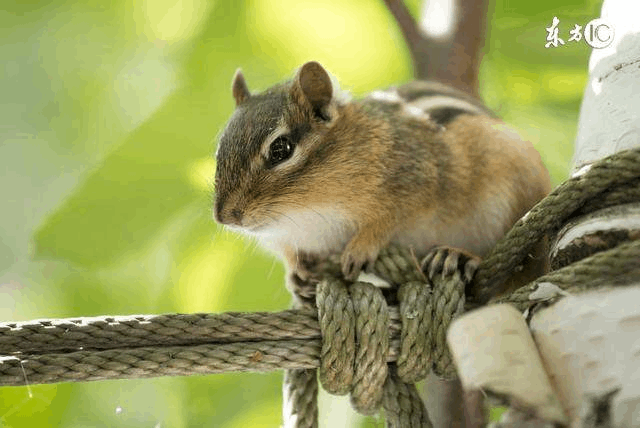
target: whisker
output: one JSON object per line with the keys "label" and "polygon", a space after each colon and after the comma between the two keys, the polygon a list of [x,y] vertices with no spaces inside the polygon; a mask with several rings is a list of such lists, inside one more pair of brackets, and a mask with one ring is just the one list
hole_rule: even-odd
{"label": "whisker", "polygon": [[282,213],[281,212],[281,216],[287,219],[296,227],[301,231],[303,231],[303,230],[297,222],[290,216],[286,214]]}
{"label": "whisker", "polygon": [[272,258],[272,262],[269,270],[267,274],[267,278],[268,280],[272,278],[271,277],[275,268],[275,265],[277,261],[276,257]]}
{"label": "whisker", "polygon": [[311,207],[308,209],[310,209],[323,220],[325,224],[329,225],[331,224],[323,214]]}
{"label": "whisker", "polygon": [[286,219],[298,229],[298,230],[303,231],[299,224],[295,222],[295,221],[292,217],[285,213],[281,211],[274,209],[271,208],[275,206],[275,204],[269,204],[265,209],[266,212],[270,214],[277,214],[277,218],[273,220],[275,222],[280,218],[284,218]]}
{"label": "whisker", "polygon": [[249,256],[253,257],[254,256],[255,256],[259,245],[258,244],[257,240],[253,239],[252,239],[247,246],[247,247],[249,251]]}
{"label": "whisker", "polygon": [[33,394],[31,388],[31,387],[27,378],[26,372],[24,368],[23,362],[24,361],[20,360],[20,364],[22,371],[26,387],[27,387],[28,394],[29,398],[33,398]]}

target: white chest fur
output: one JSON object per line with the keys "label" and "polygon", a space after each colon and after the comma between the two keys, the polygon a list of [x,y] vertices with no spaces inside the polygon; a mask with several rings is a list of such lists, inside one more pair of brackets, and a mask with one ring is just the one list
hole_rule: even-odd
{"label": "white chest fur", "polygon": [[323,254],[342,251],[348,241],[354,235],[354,227],[344,214],[335,209],[327,208],[308,208],[300,210],[291,211],[279,217],[276,221],[254,234],[264,247],[278,252],[285,246],[301,251],[316,254]]}

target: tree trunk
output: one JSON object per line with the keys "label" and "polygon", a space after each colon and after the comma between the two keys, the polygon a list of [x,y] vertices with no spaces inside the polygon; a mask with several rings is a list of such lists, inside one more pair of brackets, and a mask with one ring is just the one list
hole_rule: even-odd
{"label": "tree trunk", "polygon": [[[628,283],[624,288],[586,293],[565,299],[533,316],[531,327],[546,365],[564,405],[572,420],[572,426],[640,426],[640,391],[638,380],[640,366],[638,362],[640,334],[640,310],[637,303],[640,299],[640,283]],[[615,35],[609,47],[593,50],[589,66],[590,74],[582,105],[573,164],[573,174],[579,174],[587,169],[590,163],[623,150],[640,147],[640,3],[634,0],[604,0],[600,22],[585,29],[596,41],[606,43],[612,28]],[[551,251],[552,255],[566,264],[594,252],[614,246],[622,240],[640,239],[640,204],[628,204],[598,211],[574,220],[561,231]]]}
{"label": "tree trunk", "polygon": [[[640,282],[636,281],[637,264],[619,266],[613,258],[611,272],[631,272],[603,289],[570,295],[554,284],[543,282],[529,298],[546,290],[550,296],[565,295],[557,303],[533,313],[529,326],[538,347],[530,352],[539,353],[555,394],[535,393],[532,388],[520,389],[523,383],[513,374],[519,365],[527,365],[530,376],[542,381],[544,376],[532,374],[540,367],[529,361],[508,342],[519,343],[515,320],[506,321],[504,316],[498,316],[501,306],[483,308],[488,316],[505,322],[483,333],[479,330],[485,321],[474,320],[472,313],[456,321],[450,330],[450,342],[463,383],[467,389],[504,392],[512,404],[523,403],[525,412],[549,420],[549,407],[558,408],[555,403],[560,403],[572,427],[640,427]],[[586,173],[591,163],[623,150],[640,147],[640,2],[633,0],[604,0],[601,18],[593,21],[583,29],[585,38],[594,44],[611,44],[593,50],[589,66],[590,74],[581,109],[572,173],[577,176]],[[640,204],[618,202],[622,205],[606,208],[572,220],[561,230],[551,248],[552,266],[558,267],[570,264],[592,254],[615,247],[623,242],[640,239]],[[495,345],[482,347],[475,356],[472,347],[481,345],[491,338]],[[523,421],[499,426],[526,426]],[[606,279],[604,271],[599,270],[592,274]],[[459,337],[453,338],[451,333],[455,329]],[[472,332],[464,337],[464,331]]]}

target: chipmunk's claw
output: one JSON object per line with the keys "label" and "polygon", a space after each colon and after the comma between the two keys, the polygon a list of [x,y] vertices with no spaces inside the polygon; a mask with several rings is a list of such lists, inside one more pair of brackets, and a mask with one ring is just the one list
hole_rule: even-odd
{"label": "chipmunk's claw", "polygon": [[298,281],[306,282],[312,279],[314,275],[314,270],[318,261],[317,255],[290,249],[285,252],[289,274]]}
{"label": "chipmunk's claw", "polygon": [[434,248],[423,260],[421,264],[422,271],[428,278],[432,280],[438,275],[442,275],[442,277],[447,277],[452,275],[457,271],[461,272],[462,279],[467,283],[471,282],[481,260],[479,257],[463,250],[443,246]]}
{"label": "chipmunk's claw", "polygon": [[302,281],[307,281],[311,278],[312,274],[312,272],[303,266],[299,264],[292,270],[291,274],[299,280]]}
{"label": "chipmunk's claw", "polygon": [[344,252],[341,259],[342,271],[345,278],[350,281],[356,281],[361,271],[371,268],[374,264],[377,258],[379,250],[357,251],[352,248],[348,248]]}
{"label": "chipmunk's claw", "polygon": [[288,276],[286,284],[290,292],[304,303],[312,305],[315,300],[316,288],[318,281],[313,278],[308,278],[304,279],[299,276],[299,272],[291,272]]}

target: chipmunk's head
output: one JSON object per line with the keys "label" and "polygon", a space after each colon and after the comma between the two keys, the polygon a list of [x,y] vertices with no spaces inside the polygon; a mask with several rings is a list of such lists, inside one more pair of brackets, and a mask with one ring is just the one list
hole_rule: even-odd
{"label": "chipmunk's head", "polygon": [[236,72],[231,88],[237,106],[221,136],[217,152],[216,187],[214,213],[216,220],[220,223],[258,234],[276,228],[278,224],[291,219],[295,212],[325,202],[329,203],[330,193],[324,182],[327,177],[326,171],[337,165],[331,132],[339,117],[345,101],[325,69],[318,62],[308,62],[301,67],[292,81],[275,86],[260,94],[251,94],[241,72]]}

